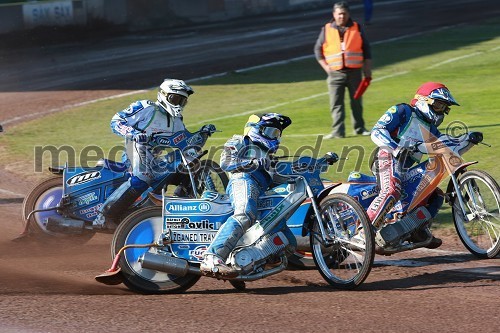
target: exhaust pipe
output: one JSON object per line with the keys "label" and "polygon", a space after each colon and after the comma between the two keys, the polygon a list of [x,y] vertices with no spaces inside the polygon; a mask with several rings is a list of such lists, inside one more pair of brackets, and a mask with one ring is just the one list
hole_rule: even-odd
{"label": "exhaust pipe", "polygon": [[53,215],[47,219],[46,229],[49,231],[58,233],[79,235],[83,233],[85,228],[85,223],[83,220],[79,220],[57,215]]}
{"label": "exhaust pipe", "polygon": [[181,277],[188,275],[186,274],[202,275],[200,270],[198,268],[190,266],[187,260],[173,257],[147,252],[140,256],[138,260],[143,268],[148,269],[159,271],[174,275]]}
{"label": "exhaust pipe", "polygon": [[303,237],[305,236],[295,236],[297,244],[297,246],[296,250],[300,251],[311,252],[311,248],[310,243],[309,236]]}

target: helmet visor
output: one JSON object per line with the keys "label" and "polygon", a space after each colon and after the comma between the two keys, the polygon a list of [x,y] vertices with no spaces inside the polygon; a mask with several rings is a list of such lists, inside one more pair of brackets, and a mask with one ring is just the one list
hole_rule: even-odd
{"label": "helmet visor", "polygon": [[170,93],[166,95],[166,98],[167,100],[171,105],[184,107],[187,103],[187,97],[178,94]]}
{"label": "helmet visor", "polygon": [[281,136],[281,132],[278,128],[270,127],[261,127],[259,131],[261,135],[269,139],[279,139]]}

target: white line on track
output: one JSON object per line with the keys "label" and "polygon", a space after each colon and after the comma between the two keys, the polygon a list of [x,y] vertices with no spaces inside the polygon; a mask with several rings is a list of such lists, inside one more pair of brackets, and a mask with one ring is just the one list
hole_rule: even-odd
{"label": "white line on track", "polygon": [[20,193],[15,192],[3,189],[0,188],[0,194],[2,194],[12,196],[24,197],[24,195]]}
{"label": "white line on track", "polygon": [[[256,109],[248,111],[233,114],[209,119],[205,119],[204,121],[190,124],[191,125],[199,125],[220,120],[227,119],[249,114],[259,113],[299,102],[302,102],[324,96],[328,94],[328,91],[323,93],[317,94],[297,99],[288,102],[276,104],[265,108]],[[408,71],[404,71],[382,77],[374,79],[373,82],[382,81],[382,80],[402,75],[409,73]],[[286,135],[289,137],[299,137],[312,136],[316,136],[319,134],[303,134],[301,135]]]}
{"label": "white line on track", "polygon": [[464,59],[476,56],[482,54],[482,52],[476,52],[469,54],[458,57],[452,58],[446,60],[435,64],[426,68],[427,69],[431,69],[439,67],[445,64],[446,64]]}
{"label": "white line on track", "polygon": [[92,100],[71,104],[60,108],[56,108],[41,112],[23,115],[8,119],[9,120],[2,121],[2,125],[8,124],[10,123],[46,115],[82,106],[106,100],[109,100],[123,97],[139,93],[147,92],[149,89],[144,89],[140,90],[137,90],[115,95],[110,96]]}

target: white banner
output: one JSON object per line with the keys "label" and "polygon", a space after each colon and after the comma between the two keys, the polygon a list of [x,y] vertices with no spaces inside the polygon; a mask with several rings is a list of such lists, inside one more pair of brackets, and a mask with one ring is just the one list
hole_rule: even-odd
{"label": "white banner", "polygon": [[23,15],[25,27],[30,28],[42,25],[64,25],[73,24],[73,6],[72,1],[56,1],[52,2],[45,2],[25,4],[23,6]]}

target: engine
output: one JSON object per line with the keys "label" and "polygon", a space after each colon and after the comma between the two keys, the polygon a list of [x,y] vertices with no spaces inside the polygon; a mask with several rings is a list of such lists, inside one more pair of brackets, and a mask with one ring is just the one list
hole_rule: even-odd
{"label": "engine", "polygon": [[419,228],[427,221],[431,219],[431,215],[429,211],[424,207],[419,207],[400,220],[394,223],[386,225],[378,231],[375,236],[375,239],[378,244],[383,247],[388,246],[394,246],[398,244],[399,240],[403,238]]}
{"label": "engine", "polygon": [[289,244],[289,242],[285,235],[281,232],[278,232],[273,234],[263,236],[255,243],[251,245],[241,247],[236,249],[232,252],[230,260],[233,267],[241,270],[246,274],[252,272],[256,268],[266,263],[267,259],[274,257],[284,251]]}

